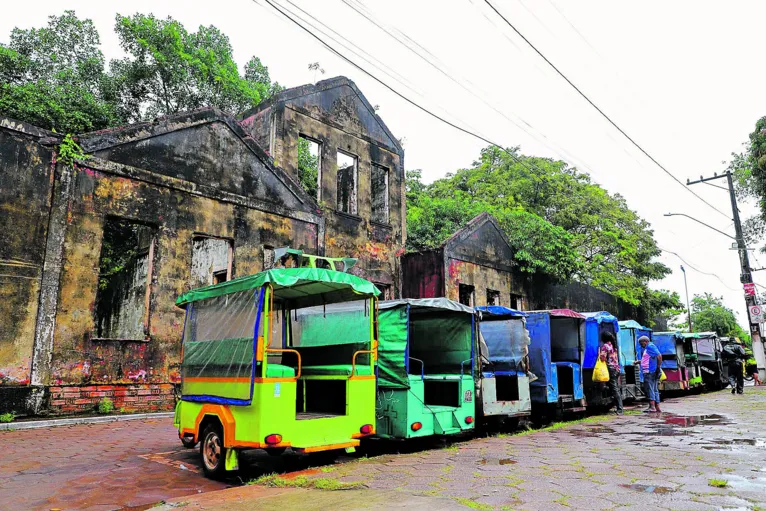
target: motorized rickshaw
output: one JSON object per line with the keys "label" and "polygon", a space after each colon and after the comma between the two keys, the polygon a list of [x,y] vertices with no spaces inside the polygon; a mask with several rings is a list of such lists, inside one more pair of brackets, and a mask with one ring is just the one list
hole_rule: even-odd
{"label": "motorized rickshaw", "polygon": [[479,315],[479,329],[480,333],[478,351],[480,355],[476,360],[477,391],[476,408],[477,417],[482,418],[483,422],[504,422],[511,427],[521,417],[531,415],[531,405],[529,381],[525,359],[529,349],[530,338],[526,323],[527,313],[501,306],[486,306],[477,308]]}
{"label": "motorized rickshaw", "polygon": [[238,467],[238,451],[245,449],[264,448],[271,454],[279,454],[287,448],[306,453],[352,449],[359,444],[359,438],[375,434],[376,298],[379,292],[372,283],[348,273],[318,268],[280,268],[190,291],[179,297],[176,304],[186,310],[182,347],[181,396],[176,408],[174,422],[185,445],[192,446],[199,441],[204,473],[213,478]]}
{"label": "motorized rickshaw", "polygon": [[664,391],[680,391],[689,389],[689,378],[686,365],[686,355],[684,347],[684,337],[678,332],[655,332],[653,341],[662,356],[662,370],[667,378],[663,381],[659,382],[659,390]]}
{"label": "motorized rickshaw", "polygon": [[[592,376],[601,345],[601,334],[609,331],[618,340],[619,326],[617,318],[608,312],[604,311],[580,313],[585,317],[585,348],[583,358],[583,382],[585,390],[585,398],[589,406],[605,406],[612,402],[612,396],[606,386],[592,381]],[[624,375],[624,368],[619,379],[618,388],[623,398],[626,398]],[[619,365],[625,364],[621,360]]]}
{"label": "motorized rickshaw", "polygon": [[473,308],[444,298],[406,299],[379,302],[380,343],[378,350],[378,381],[377,436],[387,439],[406,439],[436,435],[451,435],[473,430],[475,418],[474,401],[474,371],[476,332],[477,325]]}
{"label": "motorized rickshaw", "polygon": [[529,354],[532,373],[539,378],[529,384],[535,415],[558,415],[564,412],[577,413],[585,411],[585,405],[582,366],[585,344],[585,317],[580,313],[567,309],[528,312],[527,324],[531,339]]}
{"label": "motorized rickshaw", "polygon": [[721,353],[722,349],[718,335],[714,332],[695,332],[692,337],[692,341],[696,346],[696,350],[703,384],[710,390],[721,389],[728,385],[728,379],[725,371]]}
{"label": "motorized rickshaw", "polygon": [[624,380],[625,387],[626,399],[638,399],[644,396],[643,388],[641,382],[641,378],[640,367],[633,364],[637,359],[637,354],[639,351],[638,339],[642,336],[646,336],[651,340],[653,336],[652,330],[633,320],[618,321],[619,329],[617,337],[625,381]]}

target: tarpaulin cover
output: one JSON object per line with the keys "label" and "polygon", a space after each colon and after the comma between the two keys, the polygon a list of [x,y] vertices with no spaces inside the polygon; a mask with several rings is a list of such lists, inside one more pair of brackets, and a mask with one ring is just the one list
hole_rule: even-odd
{"label": "tarpaulin cover", "polygon": [[[252,370],[255,326],[259,294],[254,290],[248,290],[222,296],[217,296],[195,302],[187,313],[183,342],[182,383],[182,394],[187,395],[195,394],[190,388],[195,379],[199,382],[209,378],[250,378]],[[231,384],[210,386],[206,395],[221,398],[240,400],[250,400],[250,385],[237,385]]]}
{"label": "tarpaulin cover", "polygon": [[551,316],[558,317],[568,317],[581,319],[585,319],[585,316],[577,312],[570,309],[553,309],[551,310],[547,310],[531,311],[527,313],[530,314],[540,312],[545,312]]}
{"label": "tarpaulin cover", "polygon": [[585,351],[583,365],[583,369],[593,369],[598,356],[600,345],[600,336],[603,331],[609,331],[614,334],[616,338],[618,337],[619,327],[617,318],[609,313],[604,311],[597,312],[586,312],[582,313],[586,318],[586,328]]}
{"label": "tarpaulin cover", "polygon": [[659,332],[654,334],[653,342],[660,352],[664,360],[666,357],[675,359],[677,354],[676,347],[676,342],[680,341],[680,337],[674,332]]}
{"label": "tarpaulin cover", "polygon": [[482,312],[482,313],[499,316],[525,317],[527,313],[513,309],[501,306],[482,306],[475,309]]}
{"label": "tarpaulin cover", "polygon": [[532,373],[536,375],[538,379],[530,383],[530,393],[534,402],[550,403],[558,401],[558,384],[551,358],[551,318],[547,312],[530,313],[527,319],[527,326],[531,341],[529,348],[530,369]]}
{"label": "tarpaulin cover", "polygon": [[292,340],[291,347],[307,347],[362,343],[371,342],[370,301],[360,300],[350,302],[346,302],[298,309],[291,314]]}
{"label": "tarpaulin cover", "polygon": [[527,352],[530,340],[526,325],[525,316],[509,315],[496,316],[486,315],[480,323],[480,329],[481,335],[487,347],[489,360],[492,364],[491,367],[494,372],[509,371],[516,371]]}
{"label": "tarpaulin cover", "polygon": [[652,339],[652,330],[633,320],[627,320],[618,322],[619,330],[617,337],[620,350],[620,357],[624,365],[630,365],[635,362],[638,351],[638,339],[642,336],[646,336]]}
{"label": "tarpaulin cover", "polygon": [[473,336],[473,309],[443,298],[422,300],[397,300],[380,302],[379,311],[378,386],[385,388],[408,388],[408,371],[413,374],[421,374],[421,363],[417,361],[409,361],[409,356],[422,360],[425,374],[460,374],[461,362],[467,361],[464,366],[469,371],[471,367]]}
{"label": "tarpaulin cover", "polygon": [[269,284],[275,291],[276,300],[289,302],[289,308],[293,309],[328,303],[348,301],[358,299],[362,296],[377,296],[381,293],[371,282],[351,274],[326,269],[308,268],[280,268],[266,271],[214,285],[192,290],[177,298],[176,305],[180,307],[196,301],[259,288]]}
{"label": "tarpaulin cover", "polygon": [[698,360],[703,361],[716,361],[716,333],[699,333],[696,339],[695,338],[697,350]]}

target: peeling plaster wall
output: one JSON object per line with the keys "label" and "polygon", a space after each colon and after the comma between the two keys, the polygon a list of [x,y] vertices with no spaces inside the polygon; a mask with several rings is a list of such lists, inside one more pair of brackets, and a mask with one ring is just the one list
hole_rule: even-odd
{"label": "peeling plaster wall", "polygon": [[37,143],[40,137],[33,128],[33,133],[25,133],[21,123],[10,128],[6,122],[0,122],[0,385],[29,384],[42,270],[44,256],[53,177],[52,151]]}
{"label": "peeling plaster wall", "polygon": [[[397,146],[397,142],[382,127],[379,119],[351,85],[343,79],[335,79],[312,86],[299,87],[286,93],[290,96],[283,100],[279,94],[269,106],[245,116],[241,123],[254,139],[261,140],[269,134],[271,155],[276,163],[298,182],[297,149],[299,138],[302,134],[321,143],[321,178],[319,204],[326,216],[324,254],[331,257],[350,256],[360,259],[352,272],[371,281],[392,286],[395,296],[400,296],[398,258],[402,254],[406,232],[404,222],[405,216],[403,154]],[[358,165],[357,182],[357,213],[353,215],[337,211],[337,150],[356,156]],[[388,190],[389,220],[372,218],[371,175],[373,162],[388,169]]]}

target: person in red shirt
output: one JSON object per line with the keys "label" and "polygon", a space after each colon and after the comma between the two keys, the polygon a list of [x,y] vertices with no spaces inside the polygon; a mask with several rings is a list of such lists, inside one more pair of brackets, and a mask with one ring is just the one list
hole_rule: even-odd
{"label": "person in red shirt", "polygon": [[621,369],[617,344],[614,335],[610,332],[602,332],[601,339],[602,344],[599,350],[599,356],[602,361],[606,362],[609,373],[609,380],[607,384],[612,394],[614,401],[616,415],[623,415],[623,408],[622,397],[618,386]]}

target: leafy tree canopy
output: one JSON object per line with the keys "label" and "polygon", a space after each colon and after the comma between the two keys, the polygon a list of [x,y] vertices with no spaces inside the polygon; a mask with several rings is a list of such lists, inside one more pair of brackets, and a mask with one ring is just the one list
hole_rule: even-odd
{"label": "leafy tree canopy", "polygon": [[[729,164],[729,170],[734,173],[737,195],[740,200],[754,199],[759,204],[760,214],[743,220],[743,231],[746,243],[750,245],[756,245],[761,244],[766,236],[766,116],[759,119],[756,123],[754,131],[749,135],[749,140],[744,145],[744,151],[740,153],[732,153],[732,158]],[[766,247],[762,247],[761,251],[766,251]]]}
{"label": "leafy tree canopy", "polygon": [[479,160],[470,168],[461,170],[429,185],[422,184],[419,174],[411,172],[407,182],[408,198],[408,250],[418,250],[438,246],[450,234],[478,212],[487,211],[498,219],[515,248],[522,270],[532,272],[544,272],[562,278],[572,278],[609,292],[631,303],[638,303],[649,298],[652,294],[646,285],[649,280],[660,279],[670,272],[666,266],[653,260],[660,252],[654,240],[649,224],[628,207],[623,197],[611,194],[591,181],[590,177],[561,161],[521,155],[517,147],[505,150],[491,146],[482,150]]}
{"label": "leafy tree canopy", "polygon": [[[691,314],[693,331],[698,332],[706,332],[715,331],[719,336],[730,337],[737,337],[741,340],[749,347],[751,347],[751,339],[749,334],[738,324],[734,312],[723,304],[723,297],[716,297],[709,293],[695,295],[691,302]],[[679,329],[684,330],[688,330],[688,321],[679,325]]]}
{"label": "leafy tree canopy", "polygon": [[240,113],[282,89],[278,83],[272,83],[266,66],[256,57],[252,57],[240,75],[228,37],[214,26],[201,27],[195,32],[187,31],[182,24],[172,18],[160,19],[150,15],[117,16],[115,30],[127,57],[112,61],[107,70],[100,46],[99,35],[92,21],[78,19],[74,11],[66,11],[60,16],[52,16],[45,28],[24,30],[17,28],[12,31],[9,44],[0,44],[0,112],[41,127],[67,133],[80,133],[212,105],[230,113]]}

